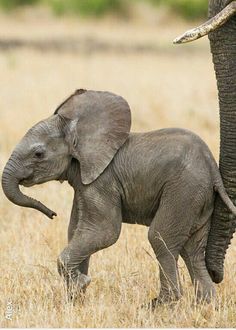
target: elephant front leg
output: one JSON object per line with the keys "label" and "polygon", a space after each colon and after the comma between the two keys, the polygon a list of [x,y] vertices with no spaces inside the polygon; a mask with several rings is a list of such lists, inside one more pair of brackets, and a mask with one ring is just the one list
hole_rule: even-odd
{"label": "elephant front leg", "polygon": [[84,292],[91,280],[87,274],[89,257],[94,253],[110,246],[116,242],[119,236],[121,228],[121,212],[120,207],[109,206],[106,201],[106,206],[101,211],[101,203],[99,206],[100,208],[94,207],[91,211],[91,203],[89,212],[83,212],[81,217],[70,241],[67,247],[63,250],[58,259],[58,268],[59,274],[63,277],[66,282],[69,295],[75,297],[80,292]]}
{"label": "elephant front leg", "polygon": [[87,230],[83,232],[80,230],[76,231],[72,240],[67,247],[63,250],[58,259],[58,269],[59,273],[64,279],[66,283],[68,291],[69,296],[74,297],[79,293],[84,293],[91,280],[89,276],[85,273],[88,267],[88,261],[90,256],[94,253],[100,250],[108,247],[114,244],[117,240],[119,236],[120,230],[120,225],[118,229],[110,228],[109,230],[101,231],[100,232]]}
{"label": "elephant front leg", "polygon": [[88,271],[89,257],[87,257],[83,262],[79,263],[77,267],[70,267],[69,264],[70,256],[71,252],[67,246],[61,253],[57,260],[57,263],[58,271],[60,275],[65,281],[69,300],[73,300],[79,295],[77,294],[81,294],[82,297],[85,292],[87,287],[90,284],[91,280],[90,276],[87,275]]}
{"label": "elephant front leg", "polygon": [[[78,224],[79,216],[77,198],[76,193],[73,201],[73,205],[71,213],[70,220],[68,228],[68,244],[69,244],[73,237],[76,230]],[[84,261],[80,263],[79,267],[79,271],[83,274],[87,275],[88,273],[89,263],[90,257],[87,257]],[[58,265],[60,264],[58,261]],[[60,270],[59,272],[61,272]],[[59,271],[59,268],[58,269]]]}

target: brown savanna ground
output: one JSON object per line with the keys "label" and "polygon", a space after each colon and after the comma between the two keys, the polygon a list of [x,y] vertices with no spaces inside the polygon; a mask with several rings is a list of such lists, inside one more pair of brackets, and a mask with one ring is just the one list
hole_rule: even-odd
{"label": "brown savanna ground", "polygon": [[[164,13],[147,23],[137,20],[131,24],[119,21],[87,22],[65,19],[57,21],[44,13],[33,14],[28,12],[11,17],[1,16],[0,27],[2,40],[17,39],[36,42],[25,47],[3,49],[3,42],[0,49],[0,168],[1,172],[11,151],[22,136],[36,122],[51,115],[57,105],[77,88],[83,88],[112,91],[125,97],[131,106],[133,119],[132,131],[144,131],[166,127],[185,127],[199,134],[207,143],[218,160],[219,128],[217,95],[214,73],[207,39],[183,47],[172,46],[172,38],[192,24],[169,19],[166,23]],[[56,258],[66,244],[67,228],[73,196],[72,189],[66,184],[52,182],[28,189],[26,193],[36,197],[58,213],[58,217],[51,221],[37,211],[18,207],[10,203],[0,190],[0,204],[1,220],[0,243],[1,258],[0,267],[1,280],[0,291],[0,326],[5,327],[236,327],[235,309],[236,305],[236,240],[228,250],[224,282],[217,286],[218,302],[207,306],[195,305],[192,286],[184,264],[180,261],[181,278],[184,290],[184,297],[172,307],[164,306],[153,312],[140,308],[143,303],[156,296],[159,289],[158,270],[154,255],[147,239],[147,227],[123,225],[121,236],[115,245],[92,256],[90,271],[92,281],[88,289],[84,303],[73,306],[66,303],[64,289],[56,269]],[[59,40],[61,47],[47,49],[42,46],[47,40]],[[12,321],[5,318],[8,299],[13,303]],[[71,44],[77,37],[79,44],[73,49],[63,44],[70,39]]]}

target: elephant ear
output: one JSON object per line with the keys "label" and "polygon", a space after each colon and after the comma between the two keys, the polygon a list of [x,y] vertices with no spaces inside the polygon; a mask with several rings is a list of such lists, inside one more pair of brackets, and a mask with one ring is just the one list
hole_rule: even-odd
{"label": "elephant ear", "polygon": [[119,148],[124,144],[129,134],[131,122],[131,117],[129,105],[122,97],[109,92],[78,90],[57,108],[55,113],[64,118],[70,121],[69,128],[66,133],[66,138],[71,149],[71,155],[80,162],[81,177],[83,184],[89,184],[95,180],[105,169],[111,161]]}

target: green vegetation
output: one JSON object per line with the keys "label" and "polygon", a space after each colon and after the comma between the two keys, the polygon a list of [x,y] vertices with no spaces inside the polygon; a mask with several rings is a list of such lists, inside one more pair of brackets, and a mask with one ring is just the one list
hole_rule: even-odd
{"label": "green vegetation", "polygon": [[0,7],[6,10],[11,10],[18,7],[26,5],[44,4],[50,7],[53,12],[57,15],[64,15],[69,14],[85,16],[91,16],[100,17],[108,13],[115,13],[121,16],[128,16],[129,11],[132,6],[135,2],[142,1],[148,1],[156,5],[157,9],[160,5],[164,6],[168,6],[172,10],[182,16],[188,19],[197,18],[203,17],[207,15],[207,11],[208,1],[206,0],[0,0]]}
{"label": "green vegetation", "polygon": [[50,0],[44,1],[50,6],[54,13],[58,15],[67,14],[79,14],[83,16],[96,16],[100,17],[110,12],[115,12],[119,14],[125,13],[124,1],[120,0],[63,0]]}
{"label": "green vegetation", "polygon": [[0,0],[0,7],[6,10],[11,10],[21,6],[28,5],[32,5],[37,3],[39,1],[37,0]]}
{"label": "green vegetation", "polygon": [[158,5],[163,4],[161,5],[165,5],[169,7],[174,11],[178,13],[182,16],[188,19],[206,17],[207,15],[208,5],[208,1],[206,0],[152,0],[152,2],[157,4]]}

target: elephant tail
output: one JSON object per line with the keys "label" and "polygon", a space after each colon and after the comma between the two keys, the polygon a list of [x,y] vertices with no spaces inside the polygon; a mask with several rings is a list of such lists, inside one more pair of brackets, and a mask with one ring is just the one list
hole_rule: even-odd
{"label": "elephant tail", "polygon": [[235,217],[236,215],[236,207],[231,200],[228,195],[223,184],[223,182],[221,178],[220,179],[214,186],[214,189],[220,196],[222,200],[229,210]]}
{"label": "elephant tail", "polygon": [[230,212],[235,216],[236,216],[236,207],[231,200],[224,186],[224,184],[220,173],[219,168],[213,156],[214,155],[211,155],[210,166],[212,170],[213,178],[213,187],[216,193],[217,192],[218,193],[221,199]]}

